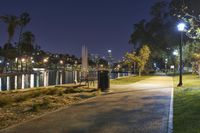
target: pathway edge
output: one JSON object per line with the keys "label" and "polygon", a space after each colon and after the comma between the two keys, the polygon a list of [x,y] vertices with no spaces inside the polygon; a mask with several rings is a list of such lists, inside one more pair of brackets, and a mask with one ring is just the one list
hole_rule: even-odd
{"label": "pathway edge", "polygon": [[168,121],[167,133],[173,133],[173,106],[174,92],[174,87],[172,83],[171,97],[170,104],[170,108],[169,115],[168,118],[169,116]]}

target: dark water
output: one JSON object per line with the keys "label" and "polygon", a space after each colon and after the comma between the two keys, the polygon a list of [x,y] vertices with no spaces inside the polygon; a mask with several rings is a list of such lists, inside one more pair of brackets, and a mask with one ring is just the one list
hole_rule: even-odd
{"label": "dark water", "polygon": [[[50,70],[46,71],[37,71],[31,74],[17,74],[19,75],[6,76],[0,77],[0,91],[13,90],[19,89],[23,89],[37,87],[47,86],[63,84],[74,83],[75,80],[79,81],[80,76],[81,78],[81,73],[77,71],[61,71]],[[114,79],[119,77],[128,76],[128,73],[110,73],[110,78],[113,79]],[[89,72],[89,75],[93,77],[97,77],[97,72]]]}
{"label": "dark water", "polygon": [[19,75],[6,76],[0,77],[0,89],[1,91],[10,90],[21,89],[37,87],[55,85],[62,84],[73,83],[75,78],[75,73],[78,78],[78,76],[79,72],[69,71],[45,71],[41,72],[37,72],[30,74],[17,74]]}

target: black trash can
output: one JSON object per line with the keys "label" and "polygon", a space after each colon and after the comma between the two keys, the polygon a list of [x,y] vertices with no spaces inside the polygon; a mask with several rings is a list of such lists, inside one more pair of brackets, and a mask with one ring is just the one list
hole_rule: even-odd
{"label": "black trash can", "polygon": [[109,72],[108,70],[102,70],[98,71],[98,89],[101,89],[101,91],[108,91],[110,87],[110,83]]}

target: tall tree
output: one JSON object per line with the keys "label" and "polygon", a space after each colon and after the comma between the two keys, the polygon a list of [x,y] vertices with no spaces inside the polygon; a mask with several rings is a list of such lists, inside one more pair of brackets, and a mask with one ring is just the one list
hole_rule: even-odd
{"label": "tall tree", "polygon": [[195,39],[200,39],[200,7],[199,9],[200,1],[198,0],[172,0],[170,4],[170,11],[171,15],[176,17],[178,21],[184,21],[187,25],[186,35],[190,38]]}
{"label": "tall tree", "polygon": [[31,54],[35,51],[34,50],[35,37],[33,33],[29,31],[27,31],[23,33],[21,39],[19,46],[20,48],[21,54],[26,55],[33,55]]}
{"label": "tall tree", "polygon": [[0,16],[0,19],[7,24],[8,39],[7,43],[10,44],[11,44],[11,41],[13,37],[17,26],[18,26],[19,22],[17,17],[13,15],[6,15],[4,16]]}
{"label": "tall tree", "polygon": [[29,14],[27,12],[23,12],[20,16],[19,21],[20,30],[19,37],[19,41],[20,43],[21,36],[23,32],[24,27],[29,23],[31,19]]}
{"label": "tall tree", "polygon": [[137,55],[135,52],[131,53],[126,53],[125,58],[125,63],[130,66],[132,66],[134,62],[136,62],[138,67],[139,76],[141,76],[141,74],[144,70],[145,66],[147,63],[149,59],[151,51],[150,50],[148,46],[146,45],[144,45],[139,51],[139,52]]}
{"label": "tall tree", "polygon": [[150,59],[152,63],[155,62],[159,65],[157,66],[162,66],[166,57],[170,56],[174,47],[178,44],[178,32],[174,32],[175,27],[174,22],[175,24],[174,19],[172,19],[169,13],[168,4],[168,3],[162,1],[154,4],[151,8],[150,15],[151,13],[151,19],[148,21],[142,20],[138,22],[138,23],[134,25],[134,30],[131,36],[130,42],[134,45],[136,45],[139,49],[144,44],[148,44],[149,47],[151,51],[151,55]]}
{"label": "tall tree", "polygon": [[190,66],[192,66],[194,72],[198,72],[200,75],[200,53],[199,55],[200,51],[200,41],[196,40],[194,41],[190,41],[189,43],[189,40],[186,44],[186,45],[183,46],[183,56],[184,66],[192,67]]}

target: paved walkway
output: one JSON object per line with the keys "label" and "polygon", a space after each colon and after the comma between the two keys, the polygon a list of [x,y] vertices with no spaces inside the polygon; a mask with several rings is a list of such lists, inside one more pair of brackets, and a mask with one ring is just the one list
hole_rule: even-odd
{"label": "paved walkway", "polygon": [[33,120],[4,130],[0,131],[0,133],[165,133],[167,128],[168,115],[169,111],[172,86],[172,78],[165,76],[157,76],[132,84],[128,85],[112,86],[112,93],[94,98],[93,98],[83,103],[77,104],[68,108],[63,109],[58,111]]}

